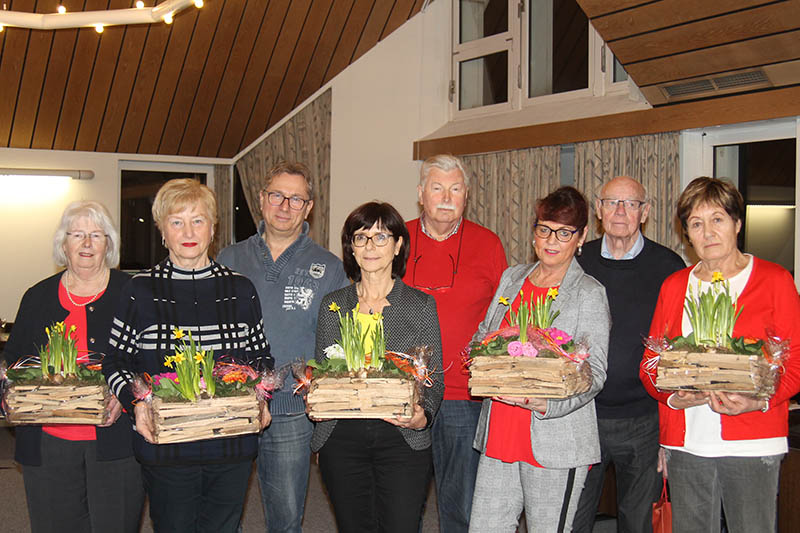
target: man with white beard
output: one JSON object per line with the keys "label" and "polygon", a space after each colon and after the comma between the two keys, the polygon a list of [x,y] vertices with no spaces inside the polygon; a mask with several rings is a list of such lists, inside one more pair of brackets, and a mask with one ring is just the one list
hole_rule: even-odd
{"label": "man with white beard", "polygon": [[421,167],[418,195],[422,216],[407,223],[410,237],[410,251],[404,282],[435,297],[441,330],[445,387],[444,399],[432,427],[434,473],[436,481],[440,529],[444,533],[467,532],[479,455],[472,445],[481,408],[481,402],[471,399],[467,385],[468,375],[463,370],[461,355],[483,318],[507,264],[504,248],[498,237],[488,229],[463,218],[469,187],[469,175],[459,159],[451,155],[437,155],[426,160]]}

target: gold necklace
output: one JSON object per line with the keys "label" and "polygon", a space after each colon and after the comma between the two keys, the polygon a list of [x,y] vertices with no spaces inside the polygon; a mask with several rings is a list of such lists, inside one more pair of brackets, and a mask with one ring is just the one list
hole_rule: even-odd
{"label": "gold necklace", "polygon": [[69,300],[74,306],[79,307],[83,307],[95,301],[101,292],[105,290],[107,283],[104,276],[104,281],[97,293],[92,296],[91,299],[84,303],[80,304],[76,303],[73,299],[70,291],[69,284],[70,271],[68,269],[65,278],[65,286],[67,294]]}

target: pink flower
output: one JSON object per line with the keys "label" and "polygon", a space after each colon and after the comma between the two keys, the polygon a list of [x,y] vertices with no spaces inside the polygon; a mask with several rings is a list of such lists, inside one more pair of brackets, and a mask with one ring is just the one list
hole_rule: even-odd
{"label": "pink flower", "polygon": [[521,342],[517,341],[511,341],[508,346],[508,355],[516,357],[523,355],[523,346]]}
{"label": "pink flower", "polygon": [[523,355],[529,357],[536,357],[538,354],[538,350],[529,342],[525,342],[527,343],[522,344]]}
{"label": "pink flower", "polygon": [[556,343],[560,345],[566,344],[572,340],[572,337],[566,333],[556,328],[549,328],[545,330]]}
{"label": "pink flower", "polygon": [[170,380],[174,382],[178,382],[177,373],[173,372],[169,373],[163,373],[152,376],[153,382],[157,387],[162,379],[166,379]]}

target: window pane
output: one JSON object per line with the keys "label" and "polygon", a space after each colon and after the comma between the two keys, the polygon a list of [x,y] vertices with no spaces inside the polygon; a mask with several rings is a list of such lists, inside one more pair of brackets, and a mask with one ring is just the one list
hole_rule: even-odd
{"label": "window pane", "polygon": [[460,0],[459,4],[460,10],[459,33],[460,37],[459,42],[463,43],[508,31],[508,0]]}
{"label": "window pane", "polygon": [[234,219],[234,242],[238,242],[246,239],[255,233],[257,229],[248,207],[239,173],[234,165],[234,211],[233,215]]}
{"label": "window pane", "polygon": [[615,56],[613,64],[613,82],[619,82],[627,80],[628,78],[627,74],[622,65]]}
{"label": "window pane", "polygon": [[508,102],[508,51],[503,51],[459,63],[459,109],[463,110],[488,105]]}
{"label": "window pane", "polygon": [[529,27],[530,31],[529,54],[529,97],[560,93],[588,88],[588,19],[574,0],[531,0],[529,12]]}

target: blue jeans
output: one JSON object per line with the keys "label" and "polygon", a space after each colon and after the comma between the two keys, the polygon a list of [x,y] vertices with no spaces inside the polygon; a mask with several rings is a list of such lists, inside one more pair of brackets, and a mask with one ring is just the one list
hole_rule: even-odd
{"label": "blue jeans", "polygon": [[756,457],[702,457],[676,450],[667,450],[669,485],[673,511],[673,531],[683,533],[704,533],[720,531],[720,505],[724,511],[727,526],[729,533],[776,532],[777,497],[780,465],[783,455]]}
{"label": "blue jeans", "polygon": [[302,529],[302,522],[310,468],[310,442],[314,426],[304,413],[293,415],[273,415],[271,425],[261,433],[259,444],[259,453],[257,462],[258,474],[267,531],[271,533],[293,532],[300,533]]}
{"label": "blue jeans", "polygon": [[468,532],[474,487],[480,455],[472,446],[481,409],[481,403],[467,400],[447,400],[442,402],[432,428],[432,446],[440,528],[441,533]]}
{"label": "blue jeans", "polygon": [[599,438],[601,449],[601,463],[594,465],[588,474],[573,525],[574,533],[591,533],[602,491],[605,472],[611,462],[615,464],[617,497],[617,529],[619,533],[646,533],[652,531],[652,503],[658,500],[663,484],[661,474],[657,472],[657,459],[659,447],[659,428],[658,413],[636,417],[613,419],[598,419]]}

